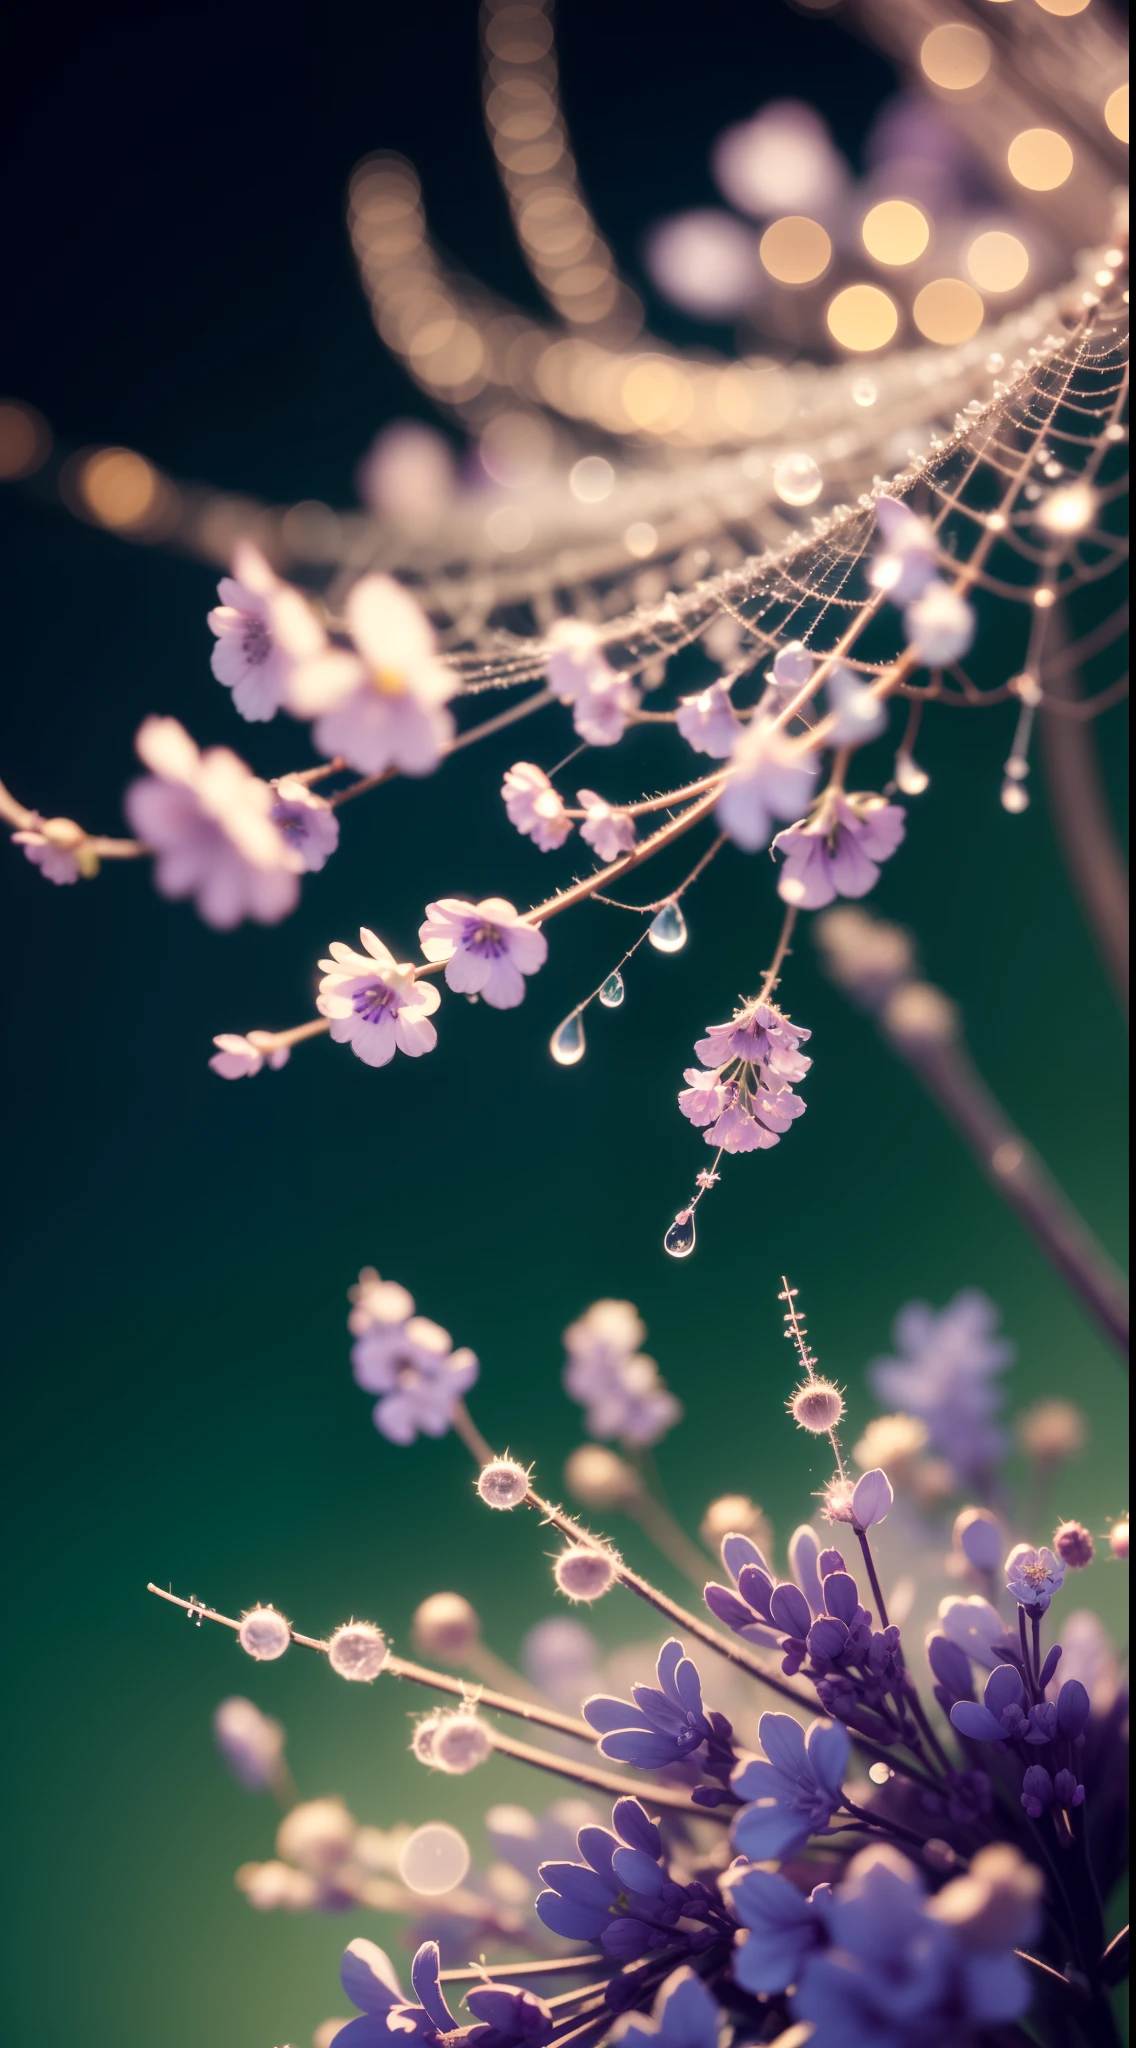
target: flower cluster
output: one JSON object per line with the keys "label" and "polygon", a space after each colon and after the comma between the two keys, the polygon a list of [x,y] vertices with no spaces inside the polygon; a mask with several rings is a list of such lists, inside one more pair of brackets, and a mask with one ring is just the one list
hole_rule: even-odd
{"label": "flower cluster", "polygon": [[416,1314],[412,1296],[397,1283],[383,1282],[373,1268],[364,1269],[352,1294],[353,1305],[348,1320],[354,1339],[351,1352],[352,1371],[357,1384],[367,1392],[379,1396],[373,1411],[374,1426],[393,1443],[410,1444],[419,1433],[434,1438],[445,1434],[452,1425],[457,1405],[479,1376],[479,1362],[466,1346],[454,1351],[449,1333],[427,1318]]}
{"label": "flower cluster", "polygon": [[759,998],[739,1008],[729,1023],[712,1025],[694,1047],[702,1066],[684,1070],[687,1088],[678,1095],[679,1110],[697,1127],[705,1127],[705,1142],[729,1153],[766,1149],[777,1144],[806,1106],[791,1086],[805,1077],[812,1060],[798,1049],[812,1034],[794,1023],[770,1003]]}
{"label": "flower cluster", "polygon": [[627,1447],[641,1449],[658,1441],[682,1416],[681,1406],[660,1378],[655,1361],[638,1350],[647,1332],[632,1303],[604,1300],[595,1303],[563,1333],[567,1358],[562,1375],[566,1393],[585,1408],[585,1425],[591,1437],[619,1440]]}

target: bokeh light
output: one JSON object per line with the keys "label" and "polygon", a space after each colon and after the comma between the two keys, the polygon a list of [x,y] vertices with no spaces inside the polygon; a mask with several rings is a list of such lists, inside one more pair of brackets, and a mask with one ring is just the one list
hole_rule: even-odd
{"label": "bokeh light", "polygon": [[771,103],[750,121],[727,129],[718,139],[712,157],[713,173],[723,195],[736,207],[761,219],[799,212],[815,216],[838,198],[847,178],[847,169],[832,144],[826,124],[815,109],[803,102],[784,100]]}
{"label": "bokeh light", "polygon": [[972,89],[984,79],[990,68],[993,54],[990,40],[981,29],[959,22],[948,22],[935,27],[924,39],[920,52],[920,62],[925,75],[931,83],[945,91],[962,91]]}
{"label": "bokeh light", "polygon": [[613,467],[604,457],[589,456],[581,459],[572,467],[569,477],[569,485],[572,493],[581,503],[592,504],[600,502],[610,494],[614,486],[615,474]]}
{"label": "bokeh light", "polygon": [[804,284],[817,280],[828,267],[832,253],[831,240],[822,225],[805,215],[788,215],[772,223],[762,236],[760,244],[760,260],[769,274],[781,283]]}
{"label": "bokeh light", "polygon": [[826,321],[833,338],[844,348],[857,352],[870,352],[885,346],[895,335],[898,325],[898,312],[895,303],[887,293],[874,285],[856,284],[838,292],[826,309]]}
{"label": "bokeh light", "polygon": [[752,231],[734,217],[716,208],[686,212],[660,223],[649,233],[644,252],[646,266],[653,283],[676,305],[696,315],[711,318],[732,316],[745,308],[753,298],[759,277]]}
{"label": "bokeh light", "polygon": [[143,457],[130,450],[112,447],[98,450],[82,460],[78,473],[78,490],[84,509],[98,522],[113,529],[124,531],[146,525],[157,506],[160,484],[157,472]]}
{"label": "bokeh light", "polygon": [[918,330],[928,340],[943,345],[959,344],[972,338],[982,324],[984,309],[982,298],[972,286],[959,278],[945,277],[930,282],[921,289],[913,303],[913,316]]}
{"label": "bokeh light", "polygon": [[1051,15],[1061,17],[1072,17],[1082,12],[1090,5],[1090,0],[1036,0],[1036,4],[1045,12]]}
{"label": "bokeh light", "polygon": [[0,479],[13,481],[31,474],[42,465],[50,451],[51,437],[46,421],[30,406],[15,400],[0,401]]}
{"label": "bokeh light", "polygon": [[775,465],[773,480],[776,492],[783,502],[795,507],[803,507],[816,501],[823,489],[823,477],[815,460],[806,454],[793,454],[785,457]]}
{"label": "bokeh light", "polygon": [[998,293],[1013,291],[1024,282],[1030,267],[1029,252],[1017,236],[1001,230],[988,230],[977,235],[966,250],[966,265],[972,282],[985,292]]}
{"label": "bokeh light", "polygon": [[406,1841],[399,1862],[399,1874],[408,1888],[422,1896],[439,1896],[460,1884],[469,1870],[471,1859],[470,1849],[463,1835],[448,1823],[428,1823],[415,1830]]}
{"label": "bokeh light", "polygon": [[1056,535],[1067,535],[1081,532],[1091,524],[1095,515],[1098,501],[1095,491],[1085,481],[1078,481],[1053,492],[1045,501],[1038,512],[1038,521],[1046,530]]}
{"label": "bokeh light", "polygon": [[1021,131],[1011,142],[1007,154],[1008,165],[1013,178],[1025,188],[1034,191],[1048,191],[1056,189],[1067,180],[1073,168],[1074,156],[1070,144],[1059,132],[1042,126]]}
{"label": "bokeh light", "polygon": [[876,261],[892,266],[900,266],[912,263],[926,250],[930,237],[930,226],[926,216],[918,206],[907,200],[892,199],[883,201],[872,207],[864,219],[861,232],[865,248]]}
{"label": "bokeh light", "polygon": [[1104,107],[1104,116],[1107,127],[1114,136],[1126,144],[1129,142],[1129,85],[1124,83],[1109,94]]}
{"label": "bokeh light", "polygon": [[636,559],[645,559],[655,552],[658,542],[658,536],[655,528],[647,521],[635,521],[630,524],[623,534],[623,542],[629,554]]}

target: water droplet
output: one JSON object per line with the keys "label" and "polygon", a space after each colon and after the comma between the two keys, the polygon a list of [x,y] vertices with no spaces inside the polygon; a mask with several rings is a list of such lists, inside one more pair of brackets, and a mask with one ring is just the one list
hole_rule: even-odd
{"label": "water droplet", "polygon": [[876,1762],[869,1767],[868,1776],[875,1785],[882,1785],[888,1783],[894,1774],[890,1766],[883,1762]]}
{"label": "water droplet", "polygon": [[866,377],[855,380],[851,388],[851,395],[854,403],[859,407],[868,408],[875,403],[878,395],[876,386],[872,380]]}
{"label": "water droplet", "polygon": [[560,1024],[550,1040],[550,1049],[553,1059],[562,1066],[570,1066],[579,1062],[585,1054],[586,1044],[582,1014],[575,1010]]}
{"label": "water droplet", "polygon": [[792,506],[806,506],[813,503],[820,496],[823,486],[821,471],[811,456],[800,454],[785,457],[776,464],[773,475],[775,491],[782,501]]}
{"label": "water droplet", "polygon": [[648,931],[649,942],[655,949],[665,953],[674,953],[681,949],[687,941],[688,929],[682,911],[677,903],[667,903],[654,917]]}
{"label": "water droplet", "polygon": [[1028,808],[1030,801],[1028,790],[1019,782],[1007,780],[1002,786],[1001,795],[1002,807],[1011,814],[1020,814]]}
{"label": "water droplet", "polygon": [[930,777],[915,761],[911,755],[901,753],[896,756],[895,771],[895,779],[899,788],[905,795],[916,796],[924,793],[929,786]]}
{"label": "water droplet", "polygon": [[988,372],[993,374],[1002,370],[1005,366],[1005,358],[1001,353],[994,351],[987,356],[985,365]]}
{"label": "water droplet", "polygon": [[696,1234],[694,1216],[691,1208],[680,1210],[664,1237],[664,1249],[670,1256],[681,1259],[689,1256],[694,1251]]}
{"label": "water droplet", "polygon": [[625,996],[625,985],[621,974],[617,969],[604,982],[599,992],[599,1000],[602,1006],[609,1009],[617,1008],[623,1003]]}

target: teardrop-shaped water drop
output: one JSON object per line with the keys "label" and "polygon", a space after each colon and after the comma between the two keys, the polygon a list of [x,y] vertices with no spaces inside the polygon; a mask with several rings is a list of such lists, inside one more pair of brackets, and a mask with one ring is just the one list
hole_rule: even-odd
{"label": "teardrop-shaped water drop", "polygon": [[680,1210],[664,1237],[664,1249],[670,1256],[681,1259],[689,1256],[694,1251],[696,1232],[694,1214],[691,1208]]}
{"label": "teardrop-shaped water drop", "polygon": [[582,1014],[575,1010],[560,1024],[550,1040],[550,1049],[553,1059],[562,1066],[570,1066],[579,1062],[585,1054],[586,1044]]}
{"label": "teardrop-shaped water drop", "polygon": [[654,948],[665,953],[674,953],[681,949],[687,941],[688,927],[678,903],[667,903],[655,916],[648,930],[649,941]]}
{"label": "teardrop-shaped water drop", "polygon": [[613,1009],[621,1005],[625,997],[625,986],[621,973],[616,969],[606,980],[599,991],[599,1001],[604,1008]]}

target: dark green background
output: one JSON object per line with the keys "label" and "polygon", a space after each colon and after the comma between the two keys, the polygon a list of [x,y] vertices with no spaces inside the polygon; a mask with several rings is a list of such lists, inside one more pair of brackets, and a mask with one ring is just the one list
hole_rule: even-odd
{"label": "dark green background", "polygon": [[[20,860],[6,861],[8,1293],[6,1386],[4,2028],[15,2048],[302,2048],[318,2018],[345,2007],[334,1976],[341,1943],[365,1923],[255,1917],[230,1889],[237,1862],[270,1854],[273,1815],[229,1784],[210,1750],[208,1715],[223,1692],[242,1688],[289,1724],[293,1769],[305,1795],[337,1789],[371,1822],[473,1817],[490,1799],[529,1793],[500,1765],[452,1792],[404,1762],[407,1699],[339,1686],[313,1657],[256,1672],[220,1631],[193,1630],[143,1594],[150,1576],[234,1610],[263,1597],[319,1633],[352,1611],[373,1616],[404,1646],[412,1606],[438,1586],[469,1593],[504,1656],[552,1602],[541,1533],[477,1509],[454,1441],[397,1451],[376,1436],[347,1369],[344,1289],[373,1260],[483,1358],[478,1419],[555,1483],[575,1417],[558,1389],[559,1329],[599,1294],[630,1295],[688,1417],[658,1456],[675,1508],[691,1525],[716,1491],[751,1490],[786,1534],[825,1472],[782,1418],[788,1371],[775,1295],[784,1268],[802,1288],[824,1365],[850,1384],[854,1421],[870,1412],[861,1375],[902,1300],[985,1286],[1020,1346],[1013,1405],[1065,1389],[1090,1410],[1094,1443],[1063,1484],[1059,1506],[1099,1527],[1124,1504],[1121,1379],[1111,1358],[912,1083],[817,975],[806,940],[791,965],[785,1000],[815,1031],[808,1115],[776,1152],[731,1163],[688,1265],[661,1256],[660,1235],[702,1160],[672,1101],[694,1035],[756,981],[776,930],[765,864],[730,855],[691,904],[692,941],[681,958],[639,957],[622,1012],[599,1018],[582,1068],[552,1068],[547,1034],[626,942],[627,920],[596,909],[553,927],[550,963],[515,1014],[447,1004],[437,1054],[375,1074],[324,1042],[300,1051],[285,1074],[227,1088],[204,1067],[211,1033],[303,1017],[323,944],[367,921],[408,949],[429,896],[500,891],[529,902],[561,871],[511,834],[495,796],[508,740],[345,814],[344,848],[284,928],[220,937],[155,898],[142,869],[53,892]],[[64,438],[134,443],[174,470],[265,494],[349,502],[352,463],[378,425],[419,403],[373,341],[341,226],[345,176],[368,147],[399,146],[418,162],[441,239],[503,289],[526,293],[478,120],[473,4],[299,13],[205,5],[166,20],[128,8],[62,42],[45,9],[19,11],[9,52],[17,106],[4,383],[42,407]],[[996,804],[1008,712],[929,722],[922,750],[935,782],[875,900],[921,932],[929,971],[963,999],[979,1062],[1111,1248],[1122,1240],[1122,1034],[1051,844],[1043,804],[1011,821]],[[135,726],[149,709],[181,715],[201,742],[228,741],[268,773],[304,758],[298,730],[241,727],[209,675],[205,569],[119,544],[12,493],[4,502],[4,776],[27,801],[114,830]],[[576,0],[563,23],[565,86],[586,179],[624,252],[658,213],[712,196],[704,162],[715,131],[786,89],[817,96],[851,151],[890,85],[887,70],[828,23],[720,0],[670,14],[640,0]],[[1084,1596],[1117,1613],[1120,1571],[1098,1566]],[[552,762],[563,727],[528,728],[523,750]],[[614,1637],[643,1625],[613,1599],[596,1623]],[[656,779],[647,742],[627,773]]]}

